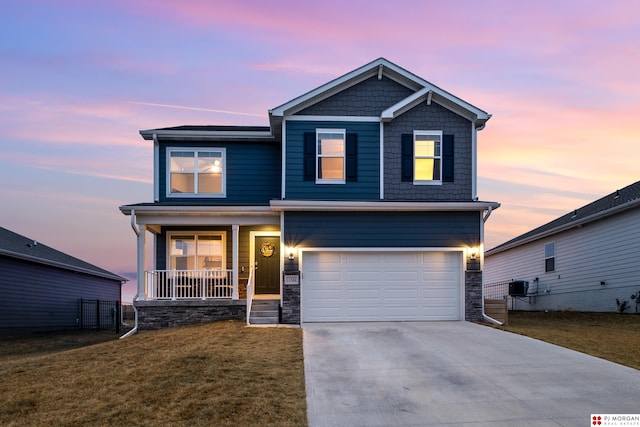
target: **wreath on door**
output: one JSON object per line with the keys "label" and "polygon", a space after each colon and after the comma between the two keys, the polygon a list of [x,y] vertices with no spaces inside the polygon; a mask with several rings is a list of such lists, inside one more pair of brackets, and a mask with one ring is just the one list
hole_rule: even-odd
{"label": "wreath on door", "polygon": [[264,257],[272,257],[275,251],[275,248],[273,244],[269,242],[264,242],[266,243],[262,243],[260,250],[261,255]]}

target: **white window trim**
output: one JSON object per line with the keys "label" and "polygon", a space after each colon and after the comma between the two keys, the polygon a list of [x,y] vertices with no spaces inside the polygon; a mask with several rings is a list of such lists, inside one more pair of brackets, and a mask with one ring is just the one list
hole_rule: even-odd
{"label": "white window trim", "polygon": [[[171,270],[171,241],[174,236],[187,235],[193,235],[196,239],[196,251],[197,249],[197,236],[220,236],[222,244],[222,270],[227,270],[226,231],[187,231],[173,231],[167,232],[166,245],[166,253],[165,270]],[[196,268],[195,272],[201,270]],[[197,252],[196,254],[196,262],[197,260]]]}
{"label": "white window trim", "polygon": [[[166,194],[166,198],[226,198],[226,179],[227,175],[226,158],[226,148],[218,147],[167,147],[166,152],[165,180]],[[202,193],[198,193],[198,189],[197,168],[195,162],[194,165],[194,193],[171,193],[171,153],[175,151],[194,151],[194,162],[197,157],[197,152],[221,152],[222,156],[222,191],[220,194]]]}
{"label": "white window trim", "polygon": [[[315,145],[316,151],[316,156],[315,160],[316,164],[315,171],[316,169],[316,184],[346,184],[346,161],[347,163],[346,154],[346,143],[347,145],[346,136],[346,129],[332,129],[324,128],[322,129],[316,129],[316,141]],[[323,179],[319,178],[320,169],[318,165],[318,159],[322,157],[333,158],[337,158],[339,157],[334,155],[328,156],[323,156],[318,153],[318,138],[320,133],[341,133],[343,136],[343,141],[344,141],[342,158],[343,160],[343,179]]]}
{"label": "white window trim", "polygon": [[[443,140],[443,131],[419,130],[414,130],[413,135],[413,148],[414,152],[413,159],[413,170],[414,176],[413,185],[442,185],[443,161],[442,163]],[[438,180],[415,180],[416,172],[416,159],[421,158],[438,159],[440,162],[440,176]],[[416,154],[416,136],[420,135],[436,136],[440,136],[440,156],[421,156],[419,158]]]}
{"label": "white window trim", "polygon": [[[557,246],[555,241],[551,241],[553,242],[548,242],[544,244],[543,248],[544,254],[544,265],[545,273],[553,273],[557,270],[556,260]],[[547,260],[553,258],[554,260],[554,266],[553,270],[551,270],[547,271],[546,266]],[[546,251],[547,246],[553,244],[553,256],[547,256]]]}

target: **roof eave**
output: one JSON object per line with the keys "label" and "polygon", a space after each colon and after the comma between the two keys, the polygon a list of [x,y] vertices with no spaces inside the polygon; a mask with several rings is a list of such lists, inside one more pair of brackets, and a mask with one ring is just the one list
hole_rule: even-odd
{"label": "roof eave", "polygon": [[271,208],[276,211],[296,211],[319,210],[344,211],[484,211],[490,208],[495,209],[499,208],[500,204],[496,202],[484,202],[480,201],[472,202],[403,202],[381,201],[325,201],[303,200],[272,200],[270,204]]}
{"label": "roof eave", "polygon": [[11,251],[4,249],[0,249],[0,255],[4,255],[10,257],[38,263],[77,272],[119,281],[122,283],[129,280],[125,278],[114,274],[108,274],[64,263],[33,256]]}
{"label": "roof eave", "polygon": [[235,140],[239,139],[262,140],[274,140],[274,134],[270,131],[207,131],[185,130],[174,130],[151,129],[139,131],[144,140],[153,140],[154,134],[159,138],[166,140],[184,141],[185,140]]}
{"label": "roof eave", "polygon": [[485,256],[490,256],[548,237],[575,228],[580,228],[585,225],[634,208],[640,207],[640,199],[636,199],[614,207],[580,219],[536,234],[509,244],[500,245],[485,252]]}

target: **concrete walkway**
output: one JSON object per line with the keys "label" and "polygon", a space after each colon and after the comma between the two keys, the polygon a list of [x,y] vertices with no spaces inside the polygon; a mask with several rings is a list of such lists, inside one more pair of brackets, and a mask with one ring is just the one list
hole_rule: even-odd
{"label": "concrete walkway", "polygon": [[436,425],[469,426],[590,426],[590,414],[640,414],[640,371],[522,336],[467,322],[395,322],[383,323],[303,324],[305,370],[309,427],[326,426],[427,426]]}

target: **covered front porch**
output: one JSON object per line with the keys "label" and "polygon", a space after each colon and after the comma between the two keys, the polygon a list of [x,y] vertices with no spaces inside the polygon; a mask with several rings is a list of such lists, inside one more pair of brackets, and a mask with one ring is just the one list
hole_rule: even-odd
{"label": "covered front porch", "polygon": [[245,317],[250,313],[252,300],[256,297],[279,300],[281,295],[281,276],[283,261],[280,234],[280,214],[267,207],[251,207],[163,206],[159,204],[122,207],[123,213],[131,215],[131,225],[137,236],[137,262],[138,272],[137,293],[134,304],[147,314],[142,318],[155,319],[161,324],[182,324],[182,319],[175,319],[174,312],[183,317],[191,317],[189,323]]}

